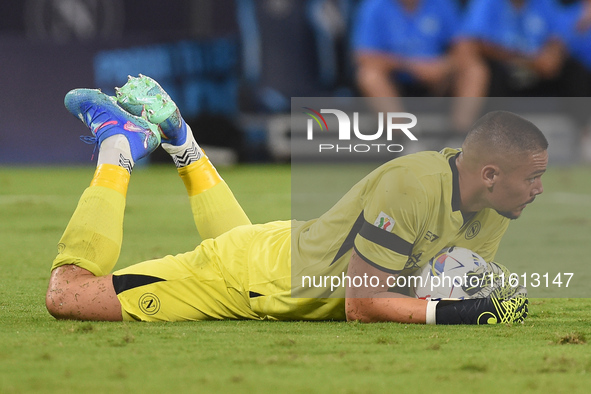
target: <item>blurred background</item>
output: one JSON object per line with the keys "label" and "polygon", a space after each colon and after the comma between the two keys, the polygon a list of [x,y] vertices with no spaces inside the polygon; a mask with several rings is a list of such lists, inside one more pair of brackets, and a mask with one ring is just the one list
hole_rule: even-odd
{"label": "blurred background", "polygon": [[[82,125],[63,108],[63,97],[71,88],[95,86],[112,95],[114,86],[122,86],[129,75],[146,74],[159,81],[177,103],[201,145],[221,148],[219,159],[228,162],[284,162],[290,160],[290,97],[343,97],[384,95],[372,90],[371,83],[381,86],[380,71],[392,82],[388,96],[425,96],[576,97],[576,110],[559,128],[560,135],[551,136],[567,148],[558,161],[574,163],[591,161],[591,144],[588,136],[587,101],[591,87],[588,76],[591,65],[591,13],[585,0],[352,0],[3,0],[0,15],[0,165],[89,164],[93,147],[83,145],[76,136],[86,133]],[[486,33],[473,28],[490,4],[513,3],[514,11],[485,12],[493,27],[511,19],[518,33],[510,38],[491,38],[492,46],[480,45],[487,40]],[[559,105],[554,102],[526,110],[545,114],[564,111],[565,100]],[[462,136],[462,126],[446,128],[441,133]],[[480,88],[474,94],[462,89],[461,80],[468,86]],[[536,32],[534,47],[526,29]],[[440,10],[436,17],[425,4]],[[548,11],[547,1],[559,8]],[[505,41],[516,44],[502,50]],[[154,155],[153,161],[169,159]]]}

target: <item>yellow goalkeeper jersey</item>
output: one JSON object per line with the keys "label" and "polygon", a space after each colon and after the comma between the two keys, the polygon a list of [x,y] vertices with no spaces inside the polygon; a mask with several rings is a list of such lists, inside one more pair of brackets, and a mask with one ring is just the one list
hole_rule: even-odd
{"label": "yellow goalkeeper jersey", "polygon": [[[318,307],[318,318],[331,318],[344,315],[343,303],[328,299],[345,297],[344,279],[353,248],[368,263],[393,274],[407,274],[424,265],[443,248],[453,246],[468,248],[479,254],[487,261],[493,261],[501,239],[510,221],[491,209],[485,209],[466,217],[460,211],[459,181],[455,159],[460,151],[448,148],[440,152],[422,152],[395,159],[374,170],[347,192],[338,203],[318,219],[302,222],[293,221],[291,235],[291,302],[283,297],[280,304],[287,316],[299,308],[311,313]],[[265,249],[250,248],[256,255],[251,256],[252,271],[277,273],[287,268],[284,259],[288,250],[283,247],[282,253],[270,252],[268,242]],[[263,309],[272,316],[274,306]],[[263,286],[255,293],[266,294]],[[303,308],[308,302],[311,308]]]}
{"label": "yellow goalkeeper jersey", "polygon": [[487,261],[493,260],[501,239],[510,221],[491,209],[485,209],[466,217],[459,211],[460,201],[458,174],[455,159],[459,150],[447,148],[440,152],[422,152],[401,157],[386,163],[370,173],[345,194],[337,204],[318,219],[294,225],[292,233],[292,271],[294,275],[293,285],[302,282],[297,280],[297,275],[332,275],[345,271],[353,248],[368,263],[390,273],[405,273],[424,265],[443,248],[450,246],[466,247],[479,254]]}
{"label": "yellow goalkeeper jersey", "polygon": [[[303,222],[297,221],[272,222],[264,224],[239,226],[215,238],[205,240],[192,252],[138,264],[114,273],[117,292],[128,320],[194,320],[236,318],[295,320],[345,320],[345,277],[353,248],[368,263],[393,274],[405,274],[425,264],[442,249],[451,245],[471,249],[488,261],[493,259],[509,221],[493,210],[485,209],[465,218],[459,210],[460,202],[458,176],[455,161],[458,150],[446,149],[441,152],[422,152],[395,159],[374,170],[347,192],[338,203],[318,219]],[[152,278],[147,285],[144,278]]]}

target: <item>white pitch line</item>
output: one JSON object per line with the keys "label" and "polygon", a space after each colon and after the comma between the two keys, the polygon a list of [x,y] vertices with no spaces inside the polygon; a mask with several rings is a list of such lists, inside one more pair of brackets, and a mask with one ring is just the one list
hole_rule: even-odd
{"label": "white pitch line", "polygon": [[[17,203],[63,203],[64,201],[77,200],[80,196],[68,195],[0,195],[0,204],[6,205]],[[547,192],[538,197],[546,202],[561,204],[591,205],[591,195],[587,194],[562,192]],[[259,195],[258,198],[262,198],[266,200],[291,198],[293,200],[299,201],[318,198],[321,197],[325,198],[341,197],[333,193],[316,193],[312,192],[302,193],[295,192],[291,194],[287,193],[275,193]],[[130,200],[141,199],[143,200],[152,198],[185,201],[186,196],[182,195],[164,195],[160,194],[148,195],[136,195],[128,196]],[[254,194],[257,193],[240,193],[244,196]]]}
{"label": "white pitch line", "polygon": [[63,200],[73,198],[69,196],[49,195],[0,195],[0,204],[28,203],[59,202]]}
{"label": "white pitch line", "polygon": [[[62,203],[65,201],[77,201],[80,196],[74,195],[0,195],[0,205],[8,205],[18,203]],[[181,203],[186,203],[187,199],[187,196],[183,194],[171,194],[167,195],[161,194],[139,194],[135,195],[128,195],[128,200],[135,202],[157,199],[164,199]],[[287,199],[291,198],[290,193],[266,193],[262,195],[255,193],[241,193],[242,196],[257,196],[258,199],[268,200]]]}

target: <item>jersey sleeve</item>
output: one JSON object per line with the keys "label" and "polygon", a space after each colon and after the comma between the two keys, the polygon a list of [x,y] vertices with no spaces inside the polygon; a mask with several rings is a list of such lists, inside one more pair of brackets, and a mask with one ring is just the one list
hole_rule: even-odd
{"label": "jersey sleeve", "polygon": [[425,190],[418,180],[405,168],[397,168],[387,172],[379,179],[368,194],[369,198],[364,205],[362,226],[354,241],[355,250],[363,260],[383,271],[397,273],[403,270],[410,255],[421,224],[423,220],[422,216],[426,210],[427,202]]}

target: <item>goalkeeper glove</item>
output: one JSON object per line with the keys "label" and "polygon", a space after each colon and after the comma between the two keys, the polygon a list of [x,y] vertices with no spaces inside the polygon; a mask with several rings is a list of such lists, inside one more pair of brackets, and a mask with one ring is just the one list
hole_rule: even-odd
{"label": "goalkeeper glove", "polygon": [[462,287],[464,291],[471,299],[478,298],[487,298],[508,299],[518,295],[527,296],[527,289],[522,286],[511,286],[511,273],[507,268],[500,264],[495,262],[491,262],[484,266],[480,266],[466,274],[465,281]]}
{"label": "goalkeeper glove", "polygon": [[[499,299],[494,297],[470,299],[455,301],[430,301],[430,303],[436,303],[435,308],[435,319],[428,320],[435,320],[435,324],[476,324],[481,325],[485,324],[510,323],[522,323],[528,314],[528,298],[521,293],[518,293],[513,297],[505,299]],[[433,311],[433,305],[427,309]]]}

